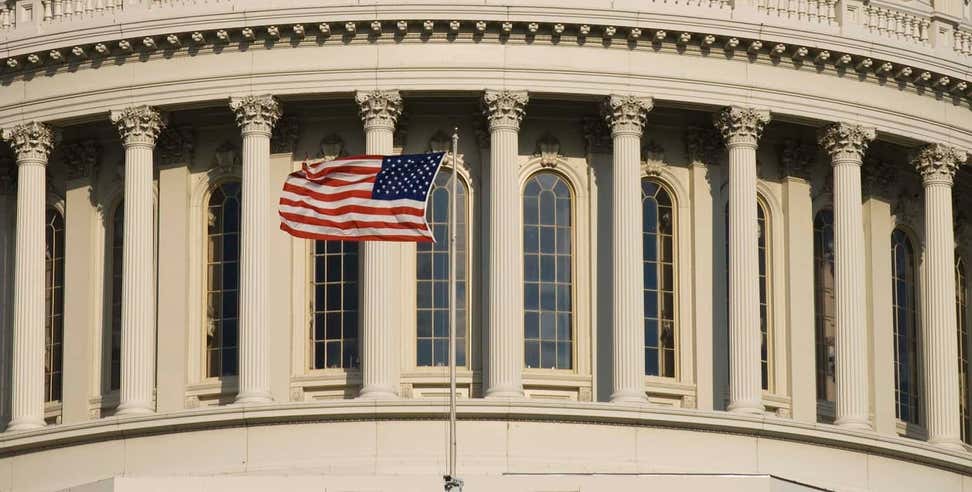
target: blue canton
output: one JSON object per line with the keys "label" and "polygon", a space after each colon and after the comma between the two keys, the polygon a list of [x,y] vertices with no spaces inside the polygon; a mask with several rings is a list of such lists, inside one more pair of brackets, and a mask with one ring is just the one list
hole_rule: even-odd
{"label": "blue canton", "polygon": [[434,177],[443,159],[444,152],[395,156],[387,156],[383,158],[381,171],[377,175],[372,194],[373,199],[382,200],[410,199],[425,202]]}

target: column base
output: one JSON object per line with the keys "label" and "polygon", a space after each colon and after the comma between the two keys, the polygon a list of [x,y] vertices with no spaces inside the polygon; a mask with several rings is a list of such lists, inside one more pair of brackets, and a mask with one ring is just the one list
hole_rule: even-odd
{"label": "column base", "polygon": [[126,416],[143,415],[154,414],[155,410],[150,402],[123,402],[119,405],[115,415],[118,416]]}
{"label": "column base", "polygon": [[370,399],[374,400],[385,399],[399,399],[399,395],[389,386],[369,385],[371,386],[366,386],[361,389],[357,398],[360,399]]}
{"label": "column base", "polygon": [[858,417],[841,417],[836,420],[835,424],[840,427],[848,429],[866,431],[871,431],[874,429],[866,418]]}
{"label": "column base", "polygon": [[938,439],[929,439],[929,444],[948,450],[962,452],[966,452],[966,448],[962,441],[958,439],[952,438],[942,438]]}
{"label": "column base", "polygon": [[618,404],[648,404],[647,395],[643,392],[638,390],[629,389],[615,392],[610,397],[610,402]]}
{"label": "column base", "polygon": [[750,414],[757,415],[761,415],[766,411],[761,400],[759,401],[738,401],[732,402],[727,406],[727,411],[734,413]]}
{"label": "column base", "polygon": [[16,432],[34,430],[42,428],[46,426],[46,422],[42,419],[33,417],[24,417],[15,419],[10,422],[6,429],[7,432]]}
{"label": "column base", "polygon": [[486,389],[485,398],[490,399],[522,399],[526,397],[521,386],[508,385],[506,386],[499,386]]}
{"label": "column base", "polygon": [[264,404],[271,403],[274,401],[271,395],[267,392],[249,392],[238,394],[234,401],[234,404],[244,405],[245,404]]}

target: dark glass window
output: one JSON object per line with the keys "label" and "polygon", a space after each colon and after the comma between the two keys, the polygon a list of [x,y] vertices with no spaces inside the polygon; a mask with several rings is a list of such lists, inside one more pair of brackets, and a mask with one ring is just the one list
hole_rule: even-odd
{"label": "dark glass window", "polygon": [[124,203],[120,202],[115,208],[111,228],[111,290],[110,333],[109,390],[118,390],[120,386],[121,321],[122,293],[122,281],[124,218]]}
{"label": "dark glass window", "polygon": [[46,212],[45,271],[45,402],[61,401],[62,396],[63,366],[63,334],[65,231],[65,224],[63,215],[55,209],[49,207]]}
{"label": "dark glass window", "polygon": [[643,298],[645,350],[645,374],[666,377],[675,377],[676,357],[675,343],[676,337],[675,324],[674,261],[674,210],[670,195],[666,189],[656,182],[644,178],[642,182],[643,236],[643,265],[644,275]]}
{"label": "dark glass window", "polygon": [[[449,306],[449,289],[450,197],[452,173],[444,170],[436,175],[426,212],[426,218],[434,234],[435,243],[418,243],[417,248],[417,366],[444,366],[448,364]],[[457,184],[456,209],[457,236],[456,241],[456,325],[456,359],[458,367],[466,365],[466,340],[467,324],[466,301],[466,215],[466,188],[461,179]]]}
{"label": "dark glass window", "polygon": [[208,205],[207,281],[207,376],[212,377],[236,375],[238,364],[238,336],[240,237],[241,187],[240,182],[226,182],[212,190]]}
{"label": "dark glass window", "polygon": [[556,174],[549,172],[541,172],[530,178],[525,186],[523,200],[525,365],[529,368],[547,368],[572,369],[572,212],[571,193],[566,182]]}
{"label": "dark glass window", "polygon": [[897,229],[892,234],[891,240],[893,293],[893,317],[896,415],[902,421],[918,424],[920,420],[921,388],[918,369],[918,339],[916,274],[914,250],[911,242],[903,230]]}
{"label": "dark glass window", "polygon": [[332,240],[319,240],[314,242],[312,289],[313,293],[312,306],[313,319],[310,336],[311,344],[310,365],[311,369],[351,369],[359,367],[358,334],[359,327],[358,306],[358,243]]}
{"label": "dark glass window", "polygon": [[957,256],[955,269],[956,295],[956,317],[958,332],[959,379],[960,399],[961,431],[962,440],[967,443],[972,444],[972,423],[969,412],[969,364],[968,349],[969,339],[968,335],[967,296],[966,276],[963,259]]}
{"label": "dark glass window", "polygon": [[814,221],[814,276],[816,375],[817,400],[835,401],[836,382],[835,377],[835,280],[834,217],[832,209],[818,211]]}

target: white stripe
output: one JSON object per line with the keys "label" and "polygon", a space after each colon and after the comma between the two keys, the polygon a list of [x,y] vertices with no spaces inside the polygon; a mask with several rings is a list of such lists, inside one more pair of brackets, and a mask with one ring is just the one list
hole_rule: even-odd
{"label": "white stripe", "polygon": [[376,168],[380,170],[382,165],[382,159],[352,159],[350,160],[334,160],[318,163],[308,163],[307,167],[313,174],[317,174],[327,169],[337,167],[348,166],[371,167]]}
{"label": "white stripe", "polygon": [[360,183],[336,186],[318,183],[301,178],[288,178],[287,184],[312,191],[312,192],[329,194],[355,190],[372,191],[374,183]]}
{"label": "white stripe", "polygon": [[280,213],[287,213],[311,218],[328,220],[341,223],[355,221],[364,221],[410,223],[420,222],[424,222],[424,218],[412,215],[398,214],[378,214],[346,213],[336,216],[325,216],[309,209],[287,205],[280,205],[279,210]]}
{"label": "white stripe", "polygon": [[366,228],[350,229],[341,229],[332,227],[311,225],[292,221],[282,218],[282,222],[293,229],[309,233],[349,237],[350,238],[361,236],[384,236],[393,235],[397,236],[432,237],[430,232],[413,229]]}
{"label": "white stripe", "polygon": [[352,197],[339,200],[333,200],[324,201],[287,191],[283,191],[280,197],[295,201],[302,202],[315,207],[325,209],[332,209],[349,205],[357,205],[377,208],[408,207],[417,209],[424,212],[425,206],[425,202],[411,199],[383,200],[365,199]]}

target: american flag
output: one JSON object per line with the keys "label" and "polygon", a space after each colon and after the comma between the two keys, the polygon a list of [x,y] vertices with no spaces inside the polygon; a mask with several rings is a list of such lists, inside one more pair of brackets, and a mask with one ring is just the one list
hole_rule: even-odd
{"label": "american flag", "polygon": [[311,239],[361,241],[365,240],[390,241],[429,242],[435,241],[424,217],[428,194],[435,175],[443,159],[444,152],[423,154],[390,156],[363,155],[347,157],[329,161],[304,162],[301,170],[290,174],[286,180],[280,200],[281,229],[296,237]]}

